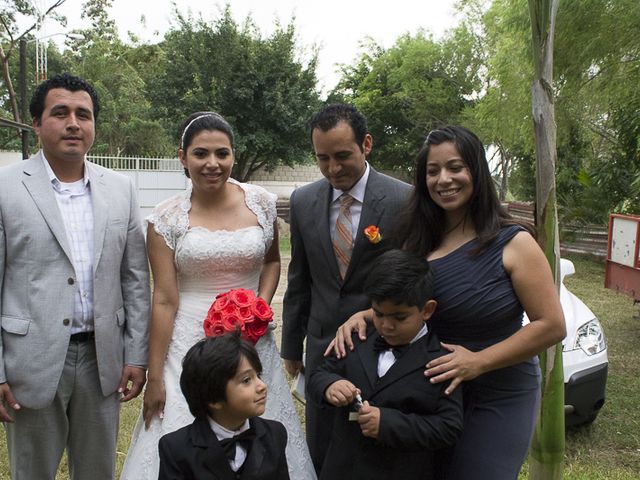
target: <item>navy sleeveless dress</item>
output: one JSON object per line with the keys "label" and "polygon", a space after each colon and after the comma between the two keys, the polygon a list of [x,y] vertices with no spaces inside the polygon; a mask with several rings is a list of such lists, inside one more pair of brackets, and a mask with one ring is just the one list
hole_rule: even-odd
{"label": "navy sleeveless dress", "polygon": [[[439,453],[438,475],[447,480],[515,480],[526,457],[533,433],[539,405],[540,391],[540,371],[537,356],[527,361],[484,374],[471,381],[464,382],[457,388],[463,388],[464,410],[464,428],[459,443],[452,449]],[[477,244],[476,239],[468,242],[446,256],[430,261],[435,273],[435,296],[438,306],[429,323],[443,342],[461,345],[472,351],[479,351],[510,336],[522,327],[523,309],[515,293],[510,279],[504,269],[502,258],[504,246],[523,228],[516,226],[509,226],[501,229],[497,237],[479,256],[470,255]]]}

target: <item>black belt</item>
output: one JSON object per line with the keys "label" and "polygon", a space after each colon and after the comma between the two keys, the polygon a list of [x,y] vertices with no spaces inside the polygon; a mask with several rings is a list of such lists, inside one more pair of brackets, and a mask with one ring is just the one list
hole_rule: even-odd
{"label": "black belt", "polygon": [[71,342],[81,343],[89,341],[94,341],[92,340],[96,337],[94,331],[88,331],[84,332],[81,332],[73,334],[69,337]]}

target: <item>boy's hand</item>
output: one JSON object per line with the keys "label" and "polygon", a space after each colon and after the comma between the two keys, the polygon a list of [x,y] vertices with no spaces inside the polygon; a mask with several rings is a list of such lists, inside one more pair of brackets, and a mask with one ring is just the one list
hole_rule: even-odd
{"label": "boy's hand", "polygon": [[380,416],[380,409],[377,407],[371,407],[368,401],[364,401],[362,407],[359,412],[358,423],[359,423],[364,436],[377,439],[379,434]]}
{"label": "boy's hand", "polygon": [[332,405],[338,407],[346,406],[352,403],[360,392],[361,391],[350,382],[346,380],[338,380],[330,385],[325,392],[325,400]]}

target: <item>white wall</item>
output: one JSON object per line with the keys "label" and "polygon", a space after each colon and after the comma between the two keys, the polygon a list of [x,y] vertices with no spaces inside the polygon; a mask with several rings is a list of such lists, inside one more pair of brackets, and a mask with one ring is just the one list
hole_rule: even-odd
{"label": "white wall", "polygon": [[21,152],[1,151],[0,152],[0,167],[3,166],[7,165],[11,163],[17,162],[21,160]]}
{"label": "white wall", "polygon": [[[131,178],[137,189],[141,215],[143,219],[150,214],[154,207],[164,200],[184,190],[187,184],[187,179],[182,170],[130,170],[118,169],[117,171]],[[262,186],[269,191],[277,195],[278,199],[287,201],[294,189],[323,177],[315,165],[302,165],[295,168],[283,166],[276,169],[272,172],[256,172],[255,179],[250,182]],[[11,163],[21,161],[21,152],[0,152],[0,166]],[[99,156],[90,160],[101,162]],[[172,168],[161,163],[160,168]]]}

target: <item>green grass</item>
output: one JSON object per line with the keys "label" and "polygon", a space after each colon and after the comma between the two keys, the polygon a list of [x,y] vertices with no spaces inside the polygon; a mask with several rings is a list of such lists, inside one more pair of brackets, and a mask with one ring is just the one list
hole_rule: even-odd
{"label": "green grass", "polygon": [[[588,305],[602,323],[607,337],[609,364],[609,371],[605,404],[593,425],[568,429],[566,437],[564,480],[637,480],[640,476],[640,371],[637,352],[640,345],[640,320],[632,317],[639,314],[631,298],[604,288],[604,263],[586,258],[571,256],[577,270],[575,275],[565,280],[565,285]],[[519,478],[527,479],[526,466]]]}
{"label": "green grass", "polygon": [[[564,480],[637,480],[640,476],[640,370],[637,351],[640,346],[640,320],[632,318],[639,313],[629,297],[604,289],[604,266],[602,262],[578,257],[571,257],[576,267],[576,274],[566,280],[567,287],[584,301],[598,317],[604,326],[608,341],[609,371],[606,402],[599,416],[591,426],[567,430]],[[140,408],[141,400],[137,399],[122,408],[117,460],[119,473],[125,457],[127,448]],[[0,480],[9,480],[9,472],[4,435],[0,437]],[[280,241],[283,252],[289,252],[287,238]],[[62,479],[68,478],[64,464],[57,478]],[[527,479],[527,464],[519,478]],[[283,276],[281,283],[287,281]]]}

